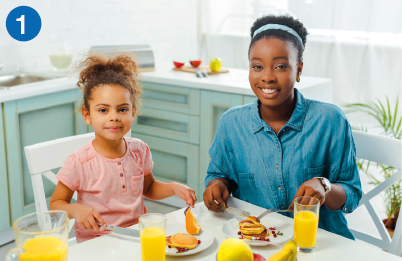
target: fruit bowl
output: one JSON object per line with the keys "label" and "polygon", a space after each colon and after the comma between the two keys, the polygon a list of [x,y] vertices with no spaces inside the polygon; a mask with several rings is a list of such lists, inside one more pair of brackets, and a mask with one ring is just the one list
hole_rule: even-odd
{"label": "fruit bowl", "polygon": [[199,66],[202,62],[202,60],[193,60],[189,62],[191,63],[190,64],[195,68]]}
{"label": "fruit bowl", "polygon": [[182,68],[180,67],[184,66],[184,62],[180,61],[173,61],[175,67],[178,68]]}

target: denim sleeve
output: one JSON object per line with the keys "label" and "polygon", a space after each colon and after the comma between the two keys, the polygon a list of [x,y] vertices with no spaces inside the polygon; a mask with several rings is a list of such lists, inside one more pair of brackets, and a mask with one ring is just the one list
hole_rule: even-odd
{"label": "denim sleeve", "polygon": [[362,191],[360,178],[358,168],[356,162],[356,150],[355,145],[353,139],[352,130],[350,126],[349,122],[346,122],[344,146],[342,151],[340,168],[337,179],[335,183],[341,185],[344,190],[346,194],[346,200],[345,204],[342,209],[339,210],[345,213],[350,213],[354,211],[358,206],[362,195]]}
{"label": "denim sleeve", "polygon": [[227,118],[225,114],[223,114],[218,124],[218,127],[211,148],[210,147],[209,152],[211,159],[207,172],[207,175],[205,179],[205,188],[212,179],[217,178],[222,178],[226,179],[230,181],[232,177],[231,173],[233,173],[232,164],[231,165],[233,155],[232,150],[230,144],[230,138],[227,131],[228,127]]}

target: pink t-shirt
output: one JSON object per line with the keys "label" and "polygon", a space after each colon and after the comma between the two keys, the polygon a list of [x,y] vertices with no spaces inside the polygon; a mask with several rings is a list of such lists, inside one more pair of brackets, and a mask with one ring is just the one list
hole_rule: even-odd
{"label": "pink t-shirt", "polygon": [[[122,158],[110,159],[104,157],[96,152],[91,142],[77,150],[69,156],[56,176],[60,182],[79,194],[77,203],[90,206],[100,213],[106,224],[123,227],[127,227],[137,223],[140,216],[147,212],[143,202],[142,194],[143,190],[144,176],[150,173],[153,167],[153,163],[151,153],[148,146],[141,140],[134,138],[124,138],[126,145],[126,153]],[[75,222],[75,228],[76,238],[78,243],[109,233],[107,230],[93,231],[85,229]]]}

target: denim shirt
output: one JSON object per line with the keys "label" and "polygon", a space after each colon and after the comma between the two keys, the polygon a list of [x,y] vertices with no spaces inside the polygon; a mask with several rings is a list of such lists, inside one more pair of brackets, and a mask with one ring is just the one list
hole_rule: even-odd
{"label": "denim shirt", "polygon": [[[335,105],[307,99],[295,88],[296,105],[291,117],[276,135],[272,128],[259,117],[258,98],[253,103],[232,108],[223,114],[219,122],[213,143],[209,151],[211,158],[205,181],[205,187],[213,178],[223,178],[229,180],[231,187],[230,193],[235,197],[261,207],[287,209],[301,184],[315,177],[326,177],[330,182],[341,185],[346,193],[346,202],[340,210],[331,210],[324,205],[320,206],[319,221],[319,227],[326,230],[354,240],[353,236],[348,228],[344,213],[350,213],[357,207],[362,196],[361,184],[356,159],[356,152],[351,127],[344,113]],[[293,217],[293,213],[285,213],[288,217]]]}

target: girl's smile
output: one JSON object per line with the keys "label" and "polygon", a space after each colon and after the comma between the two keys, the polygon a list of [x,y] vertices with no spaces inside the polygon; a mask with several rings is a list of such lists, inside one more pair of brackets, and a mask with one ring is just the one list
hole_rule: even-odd
{"label": "girl's smile", "polygon": [[110,127],[106,127],[104,128],[110,131],[118,131],[122,129],[122,127],[114,126]]}

